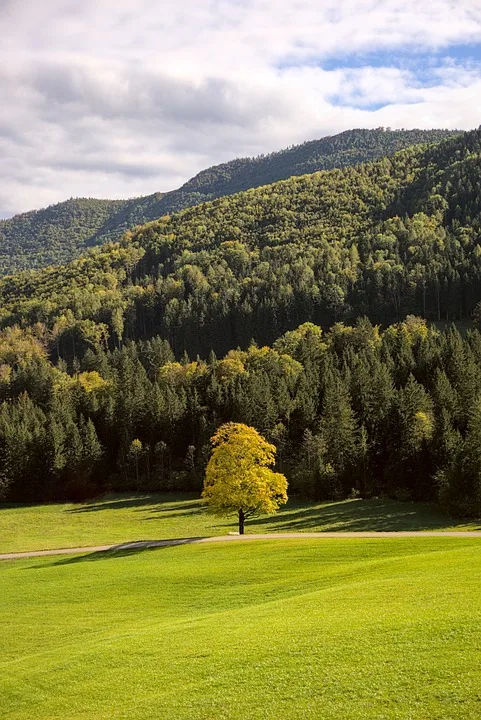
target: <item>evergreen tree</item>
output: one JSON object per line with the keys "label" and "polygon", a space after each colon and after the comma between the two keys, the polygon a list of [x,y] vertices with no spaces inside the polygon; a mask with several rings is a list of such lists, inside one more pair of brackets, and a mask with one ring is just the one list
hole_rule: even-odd
{"label": "evergreen tree", "polygon": [[357,443],[357,424],[351,404],[350,396],[348,390],[338,374],[333,373],[327,378],[322,409],[321,426],[321,435],[326,447],[325,460],[328,465],[332,467],[335,478],[335,486],[330,493],[335,497],[340,495],[347,490],[352,482],[352,472],[356,465]]}

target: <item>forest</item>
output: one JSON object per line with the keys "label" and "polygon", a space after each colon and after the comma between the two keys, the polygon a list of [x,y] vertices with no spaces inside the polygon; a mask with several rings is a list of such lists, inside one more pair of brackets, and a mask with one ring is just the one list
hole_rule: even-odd
{"label": "forest", "polygon": [[280,336],[271,347],[252,344],[245,350],[232,350],[220,359],[212,351],[206,360],[184,356],[178,361],[166,339],[129,341],[114,350],[88,349],[69,374],[64,360],[54,365],[48,360],[45,345],[33,329],[27,332],[14,327],[3,331],[0,340],[0,459],[2,492],[10,501],[83,500],[110,491],[200,490],[210,449],[209,440],[221,423],[232,420],[255,427],[277,447],[278,468],[289,480],[289,493],[317,499],[388,496],[400,499],[438,501],[455,516],[469,516],[481,512],[481,335],[476,329],[462,337],[454,326],[441,334],[420,318],[411,316],[382,330],[364,317],[351,326],[338,322],[326,333],[310,322]]}
{"label": "forest", "polygon": [[219,424],[231,420],[251,425],[276,445],[279,470],[289,478],[290,492],[318,499],[388,495],[399,499],[436,500],[458,517],[481,512],[481,335],[476,328],[462,336],[453,324],[440,333],[430,321],[455,321],[480,314],[481,130],[477,130],[433,145],[413,147],[374,162],[297,177],[202,204],[139,227],[117,243],[108,243],[67,265],[22,273],[0,280],[0,461],[2,494],[11,501],[83,499],[111,490],[200,490],[211,438]]}
{"label": "forest", "polygon": [[178,359],[184,351],[193,357],[214,351],[220,356],[238,346],[245,348],[251,340],[270,345],[278,336],[307,320],[326,328],[338,321],[351,322],[364,314],[376,323],[390,324],[412,313],[432,320],[455,321],[470,317],[481,299],[481,257],[480,232],[481,190],[480,169],[481,131],[477,130],[435,145],[410,148],[376,162],[297,177],[202,204],[147,224],[125,235],[120,243],[106,243],[67,265],[26,272],[0,279],[0,327],[43,325],[54,361],[60,357],[68,361],[101,343],[112,349],[127,340],[147,339],[159,335],[168,340]]}
{"label": "forest", "polygon": [[106,242],[119,240],[126,230],[187,207],[209,200],[290,177],[325,169],[339,168],[379,158],[415,144],[435,142],[454,134],[450,130],[363,130],[359,129],[312,141],[277,152],[255,158],[242,158],[203,170],[177,190],[124,200],[101,200],[89,198],[71,199],[44,209],[20,214],[8,220],[0,220],[0,276],[27,269],[69,262],[89,248]]}

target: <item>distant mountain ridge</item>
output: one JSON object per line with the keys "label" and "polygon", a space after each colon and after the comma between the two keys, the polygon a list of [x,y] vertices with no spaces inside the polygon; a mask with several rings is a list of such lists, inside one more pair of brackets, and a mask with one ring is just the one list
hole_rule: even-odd
{"label": "distant mountain ridge", "polygon": [[70,199],[43,209],[16,215],[12,218],[0,221],[0,275],[10,274],[22,270],[67,263],[77,257],[89,247],[111,240],[118,240],[126,230],[163,214],[161,210],[156,210],[161,194],[157,193],[152,195],[128,200],[105,200],[89,198]]}
{"label": "distant mountain ridge", "polygon": [[381,158],[413,145],[438,142],[457,132],[446,130],[387,130],[380,128],[373,130],[355,129],[254,158],[240,158],[203,170],[177,190],[127,200],[71,199],[44,209],[20,214],[6,220],[0,220],[0,274],[9,274],[22,270],[69,262],[90,247],[108,241],[118,240],[126,230],[179,210],[227,195],[269,184],[273,182],[318,171],[345,167]]}
{"label": "distant mountain ridge", "polygon": [[193,206],[138,227],[116,243],[105,243],[66,265],[25,272],[0,279],[0,328],[19,326],[41,334],[55,359],[60,356],[70,361],[107,342],[112,348],[130,340],[148,340],[156,335],[168,340],[176,356],[207,357],[212,349],[218,357],[235,347],[247,347],[252,338],[264,345],[305,321],[326,327],[366,315],[373,323],[389,324],[411,314],[439,321],[464,320],[475,312],[481,319],[481,128],[434,144],[413,146],[373,162],[298,176]]}

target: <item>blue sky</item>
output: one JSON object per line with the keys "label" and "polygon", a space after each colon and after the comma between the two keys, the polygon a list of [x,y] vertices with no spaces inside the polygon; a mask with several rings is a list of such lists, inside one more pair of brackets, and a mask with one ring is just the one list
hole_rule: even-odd
{"label": "blue sky", "polygon": [[205,167],[237,157],[269,152],[292,144],[357,127],[474,128],[481,124],[481,4],[480,0],[293,0],[285,3],[278,0],[114,0],[3,0],[0,4],[0,90],[2,101],[0,128],[0,216],[44,206],[73,196],[102,197],[128,197],[173,189]]}
{"label": "blue sky", "polygon": [[[393,68],[409,75],[411,84],[417,88],[435,88],[440,86],[440,78],[449,68],[460,69],[470,69],[473,74],[481,76],[481,44],[475,43],[467,45],[450,45],[444,48],[427,52],[422,49],[407,49],[399,48],[394,52],[388,50],[356,53],[334,54],[327,59],[313,59],[313,63],[324,70],[329,71],[369,68]],[[332,103],[344,106],[360,107],[372,111],[377,110],[391,103],[387,100],[374,103],[367,103],[361,102],[357,106],[355,98],[344,102],[341,88],[341,93],[331,96]],[[412,104],[417,104],[415,99]]]}
{"label": "blue sky", "polygon": [[363,66],[382,67],[388,66],[421,70],[425,67],[442,66],[449,61],[462,64],[481,64],[481,43],[472,43],[470,44],[456,44],[432,50],[427,52],[420,48],[398,48],[394,51],[390,50],[351,53],[347,52],[333,53],[329,58],[316,60],[325,70],[334,70],[340,67],[358,68]]}

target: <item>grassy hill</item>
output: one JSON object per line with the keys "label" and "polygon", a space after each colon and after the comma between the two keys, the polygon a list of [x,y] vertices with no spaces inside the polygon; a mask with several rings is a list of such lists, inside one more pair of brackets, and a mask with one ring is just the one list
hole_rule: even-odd
{"label": "grassy hill", "polygon": [[[0,540],[0,553],[74,547],[134,541],[225,535],[238,529],[236,517],[219,518],[209,513],[196,495],[154,494],[150,495],[113,495],[83,504],[56,504],[21,506],[0,506],[0,522],[2,529]],[[433,505],[413,502],[398,502],[391,500],[348,500],[325,503],[291,500],[276,516],[260,516],[249,521],[246,527],[246,533],[378,531],[480,530],[480,522],[455,521]]]}
{"label": "grassy hill", "polygon": [[86,248],[111,240],[118,240],[125,230],[179,210],[212,199],[286,178],[325,169],[340,168],[392,154],[401,149],[415,144],[439,141],[453,133],[443,130],[424,131],[420,130],[385,131],[379,130],[354,130],[299,145],[265,156],[238,159],[204,170],[179,189],[164,194],[158,193],[129,200],[72,199],[41,210],[20,214],[8,220],[0,220],[0,274],[8,274],[20,270],[68,262],[83,252]]}
{"label": "grassy hill", "polygon": [[193,720],[263,720],[270,718],[325,720],[477,720],[479,716],[479,624],[481,620],[478,571],[481,555],[479,539],[411,538],[387,540],[284,540],[170,548],[125,556],[92,555],[3,563],[0,638],[2,658],[2,687],[0,713],[4,720],[106,718]]}

